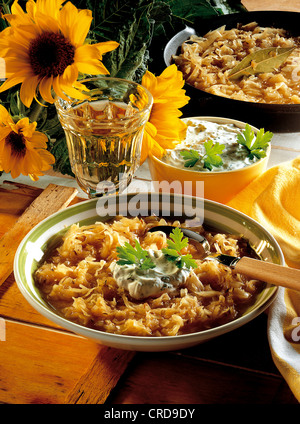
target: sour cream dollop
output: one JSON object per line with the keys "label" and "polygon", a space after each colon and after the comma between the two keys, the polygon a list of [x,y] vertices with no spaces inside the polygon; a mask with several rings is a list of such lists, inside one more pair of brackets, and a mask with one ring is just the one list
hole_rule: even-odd
{"label": "sour cream dollop", "polygon": [[122,287],[127,290],[132,298],[139,300],[149,297],[159,297],[163,292],[172,293],[176,292],[178,288],[184,284],[190,273],[190,270],[184,268],[180,269],[172,262],[168,261],[163,253],[160,251],[149,249],[148,252],[149,256],[155,265],[155,267],[151,269],[143,270],[139,266],[134,264],[126,265],[120,265],[115,262],[111,264],[111,271],[113,272],[113,276],[119,287]]}
{"label": "sour cream dollop", "polygon": [[210,140],[226,145],[221,155],[223,165],[219,167],[213,167],[214,172],[230,171],[243,168],[252,164],[259,160],[255,157],[250,159],[246,148],[242,145],[238,143],[238,134],[242,134],[243,130],[233,124],[221,124],[204,120],[190,119],[187,122],[187,127],[186,138],[180,143],[176,145],[174,149],[166,149],[166,154],[160,159],[164,162],[177,168],[184,169],[189,169],[193,171],[206,172],[212,172],[204,167],[204,161],[200,160],[191,168],[184,168],[185,161],[181,154],[182,151],[196,150],[202,158],[205,153],[204,142]]}

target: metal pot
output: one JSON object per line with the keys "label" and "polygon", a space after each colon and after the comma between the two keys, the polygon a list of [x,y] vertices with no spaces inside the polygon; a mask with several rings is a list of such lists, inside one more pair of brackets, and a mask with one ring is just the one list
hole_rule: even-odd
{"label": "metal pot", "polygon": [[[181,109],[184,117],[200,115],[215,116],[219,116],[246,121],[259,128],[263,128],[275,132],[296,132],[300,131],[300,104],[272,104],[248,102],[223,97],[212,94],[196,88],[186,83],[185,85],[186,93],[191,99],[188,105]],[[193,34],[204,36],[209,31],[226,24],[226,29],[236,27],[238,23],[246,24],[255,21],[261,26],[270,26],[287,29],[291,36],[300,36],[300,13],[294,12],[270,11],[258,11],[223,15],[199,20],[195,22],[194,28],[187,27],[178,33],[169,41],[164,50],[164,61],[168,67],[172,62],[172,56],[177,54],[183,42],[187,40]]]}

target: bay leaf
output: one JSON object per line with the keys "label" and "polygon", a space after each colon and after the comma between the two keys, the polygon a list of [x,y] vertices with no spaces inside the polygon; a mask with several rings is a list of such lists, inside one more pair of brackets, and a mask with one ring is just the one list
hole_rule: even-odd
{"label": "bay leaf", "polygon": [[256,74],[260,73],[271,72],[285,62],[288,57],[294,49],[295,47],[284,48],[274,47],[269,48],[261,49],[252,53],[248,55],[240,62],[230,71],[228,76],[230,80],[234,80],[239,78],[243,76],[247,76]]}

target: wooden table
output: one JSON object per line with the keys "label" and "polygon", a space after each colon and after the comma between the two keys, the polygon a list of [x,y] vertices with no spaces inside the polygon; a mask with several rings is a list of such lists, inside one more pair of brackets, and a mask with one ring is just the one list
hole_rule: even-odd
{"label": "wooden table", "polygon": [[[0,288],[0,403],[19,404],[102,404],[106,405],[127,404],[226,404],[234,403],[267,404],[297,404],[296,400],[272,361],[267,339],[267,315],[263,314],[243,327],[209,342],[181,351],[157,353],[137,353],[101,346],[60,328],[35,311],[27,302],[18,289],[12,273],[7,273]],[[24,227],[24,212],[38,196],[44,195],[43,187],[50,182],[64,182],[70,186],[76,186],[76,182],[72,179],[49,175],[44,177],[33,187],[17,182],[8,185],[2,178],[0,190],[0,249],[6,244],[7,255],[0,260],[0,285],[1,281],[1,265],[13,249],[13,240],[18,241],[18,231]],[[270,161],[270,165],[298,156],[300,152],[300,134],[275,134]],[[72,187],[67,188],[62,185],[53,185],[66,194],[54,195],[63,208],[67,203],[73,204],[85,200],[75,196]],[[151,181],[146,163],[140,168],[132,185],[132,190],[143,185],[151,190]],[[36,221],[42,219],[42,214],[52,212],[49,204],[40,216],[32,215]],[[57,200],[54,209],[59,207]]]}
{"label": "wooden table", "polygon": [[[98,345],[59,327],[42,316],[29,305],[18,289],[12,273],[8,273],[0,287],[0,403],[9,404],[103,404],[105,408],[125,404],[159,404],[163,406],[170,404],[196,405],[205,404],[297,404],[296,400],[272,361],[267,338],[267,315],[263,314],[239,329],[204,344],[180,351],[157,353],[138,353],[120,350]],[[28,186],[30,180],[23,177],[14,180],[14,185],[4,182],[5,176],[0,177],[0,245],[6,244],[7,258],[1,257],[0,262],[8,261],[12,249],[5,238],[11,229],[18,235],[18,229],[26,224],[17,220],[51,182],[59,186],[77,187],[74,180],[49,173],[33,185]],[[275,134],[269,166],[294,158],[300,154],[300,133],[294,134]],[[151,189],[151,177],[146,163],[139,169],[131,186],[132,191],[142,186],[146,189]],[[72,198],[75,194],[70,190],[65,199],[60,199],[61,204],[80,202],[85,197],[79,189],[79,197]],[[256,0],[244,0],[249,10],[258,9]],[[266,2],[265,8],[276,8],[273,2]],[[300,9],[299,2],[294,2],[290,7],[296,6]]]}

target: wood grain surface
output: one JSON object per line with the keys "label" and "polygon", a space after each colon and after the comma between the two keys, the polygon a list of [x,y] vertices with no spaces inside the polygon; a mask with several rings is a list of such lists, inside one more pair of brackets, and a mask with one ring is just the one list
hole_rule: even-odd
{"label": "wood grain surface", "polygon": [[2,237],[0,241],[0,256],[1,260],[0,265],[0,286],[12,272],[13,266],[13,262],[16,251],[21,241],[25,236],[34,226],[53,213],[58,211],[66,207],[73,200],[77,193],[77,190],[71,187],[70,188],[49,184],[49,186],[31,203],[14,224]]}
{"label": "wood grain surface", "polygon": [[[5,340],[0,340],[0,403],[21,404],[143,404],[158,403],[162,404],[245,403],[297,403],[289,388],[272,361],[266,335],[266,315],[262,315],[242,328],[204,344],[178,352],[149,353],[125,351],[99,345],[74,334],[60,327],[38,313],[24,298],[20,292],[11,273],[0,287],[0,325],[5,323]],[[41,190],[20,186],[12,190],[1,190],[1,205],[9,205],[13,194],[15,201],[11,208],[0,209],[0,221],[6,228],[8,234],[12,234],[11,230],[24,221],[19,217],[26,211],[34,210],[28,205],[41,195]],[[75,198],[72,203],[83,200]],[[36,220],[39,215],[34,214]]]}
{"label": "wood grain surface", "polygon": [[[268,404],[273,406],[277,404],[297,405],[297,402],[285,381],[273,363],[267,339],[267,315],[263,314],[241,328],[203,344],[181,351],[157,353],[129,352],[102,346],[67,331],[42,316],[24,299],[15,282],[12,267],[13,253],[25,233],[41,219],[59,208],[83,200],[73,196],[75,192],[65,187],[59,189],[53,203],[53,187],[45,193],[41,188],[14,183],[4,184],[0,191],[0,253],[0,317],[0,392],[0,404],[102,404],[106,405],[129,404],[214,404]],[[242,0],[248,10],[283,10],[300,11],[300,1]],[[290,156],[288,140],[280,147],[280,160]],[[34,202],[38,195],[42,196],[38,202]]]}

